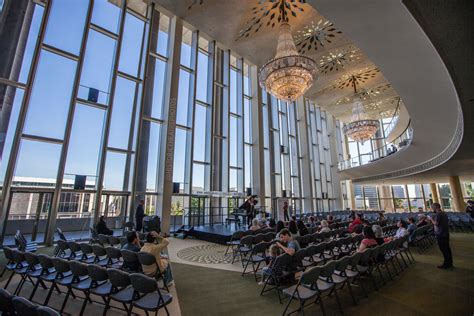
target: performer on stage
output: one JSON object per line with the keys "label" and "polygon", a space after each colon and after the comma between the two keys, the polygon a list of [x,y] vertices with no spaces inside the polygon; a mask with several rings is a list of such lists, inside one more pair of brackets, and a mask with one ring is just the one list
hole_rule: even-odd
{"label": "performer on stage", "polygon": [[250,196],[239,208],[239,210],[246,212],[247,216],[247,225],[251,225],[252,221],[255,216],[255,212],[254,205],[255,196]]}

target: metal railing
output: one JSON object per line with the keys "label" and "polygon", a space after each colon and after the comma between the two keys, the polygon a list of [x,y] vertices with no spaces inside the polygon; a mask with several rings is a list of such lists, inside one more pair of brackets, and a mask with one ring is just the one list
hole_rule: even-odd
{"label": "metal railing", "polygon": [[338,169],[339,171],[362,166],[389,156],[399,150],[407,146],[411,143],[412,137],[413,132],[410,123],[405,130],[396,138],[391,142],[384,145],[370,152],[338,162]]}
{"label": "metal railing", "polygon": [[384,135],[389,135],[390,133],[396,125],[398,121],[400,110],[400,104],[401,100],[399,96],[397,106],[392,116],[391,120],[384,130]]}

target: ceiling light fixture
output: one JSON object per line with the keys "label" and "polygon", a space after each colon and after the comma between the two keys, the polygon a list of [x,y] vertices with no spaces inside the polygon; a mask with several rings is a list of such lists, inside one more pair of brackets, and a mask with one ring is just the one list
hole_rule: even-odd
{"label": "ceiling light fixture", "polygon": [[379,120],[369,119],[365,111],[361,98],[361,93],[357,93],[356,80],[353,79],[352,82],[354,90],[354,103],[353,107],[352,112],[351,122],[345,125],[343,128],[343,133],[353,140],[359,142],[363,143],[373,137],[379,128],[380,125]]}
{"label": "ceiling light fixture", "polygon": [[280,31],[278,39],[277,51],[275,57],[264,65],[262,67],[259,72],[259,78],[260,86],[265,89],[271,94],[280,99],[288,101],[294,101],[303,95],[312,85],[317,76],[318,71],[316,62],[310,58],[299,54],[296,48],[290,29],[290,25],[285,22],[280,25]]}

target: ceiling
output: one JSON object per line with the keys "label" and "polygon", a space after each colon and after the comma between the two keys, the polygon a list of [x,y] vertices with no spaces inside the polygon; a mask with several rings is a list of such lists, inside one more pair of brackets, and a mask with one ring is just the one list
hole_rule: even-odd
{"label": "ceiling", "polygon": [[[308,4],[296,4],[304,11],[294,8],[297,17],[290,16],[289,21],[295,40],[302,53],[304,48],[304,54],[314,59],[320,65],[320,75],[306,95],[320,106],[342,121],[349,122],[351,117],[353,89],[350,79],[356,78],[358,91],[366,91],[363,98],[366,111],[370,118],[388,117],[392,116],[400,99],[397,93],[374,63],[368,58],[364,52],[355,45],[351,39]],[[243,36],[239,37],[241,31],[249,26],[249,22],[254,17],[253,8],[257,9],[257,19],[272,5],[269,1],[246,0],[152,0],[163,8],[180,17],[189,24],[256,65],[260,66],[275,56],[278,32],[278,10],[271,11],[265,18],[259,31],[255,32],[258,26],[252,27],[247,37]],[[319,41],[313,41],[310,48],[309,42],[316,31]],[[273,12],[277,12],[275,18],[267,25]]]}

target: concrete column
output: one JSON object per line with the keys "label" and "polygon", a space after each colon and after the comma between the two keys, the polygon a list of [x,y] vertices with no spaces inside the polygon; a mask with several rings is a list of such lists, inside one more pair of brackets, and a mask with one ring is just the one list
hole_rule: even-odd
{"label": "concrete column", "polygon": [[299,119],[297,123],[299,128],[300,156],[301,166],[301,175],[300,173],[302,188],[301,186],[302,200],[302,210],[307,213],[310,212],[314,212],[313,203],[312,199],[313,195],[311,181],[312,181],[311,168],[310,152],[311,148],[309,134],[311,132],[309,128],[309,117],[307,109],[308,104],[303,100],[305,99],[301,98],[297,101],[297,106],[300,111],[300,115]]}
{"label": "concrete column", "polygon": [[171,26],[169,36],[171,40],[170,49],[170,57],[168,61],[168,70],[166,80],[169,83],[165,93],[164,123],[162,129],[162,136],[164,147],[160,152],[160,160],[162,167],[159,172],[159,182],[158,187],[162,188],[162,194],[157,200],[157,213],[161,211],[162,231],[166,233],[170,231],[171,210],[173,179],[174,153],[175,143],[177,108],[177,103],[179,80],[180,61],[182,34],[182,20],[176,17],[172,17]]}
{"label": "concrete column", "polygon": [[342,195],[341,188],[340,184],[341,180],[337,171],[337,163],[338,159],[337,148],[336,125],[335,118],[326,111],[326,117],[327,127],[329,142],[329,148],[331,159],[331,184],[333,188],[333,198],[335,198],[334,203],[334,210],[341,210],[343,205],[342,200]]}
{"label": "concrete column", "polygon": [[262,104],[262,91],[259,87],[258,80],[258,70],[256,66],[252,66],[250,71],[252,96],[251,103],[251,113],[252,121],[251,119],[252,145],[252,182],[253,184],[252,193],[258,196],[260,206],[265,204],[265,190],[264,143],[263,117]]}
{"label": "concrete column", "polygon": [[[18,81],[24,55],[35,6],[33,2],[26,0],[17,0],[5,2],[2,14],[3,16],[0,20],[0,77],[14,81]],[[12,109],[16,88],[1,85],[0,90],[0,160],[2,160],[4,144]]]}
{"label": "concrete column", "polygon": [[382,210],[393,212],[394,210],[393,201],[391,193],[391,189],[390,186],[384,185],[380,185],[379,187],[378,185],[378,190],[379,196],[380,206]]}
{"label": "concrete column", "polygon": [[466,205],[463,198],[462,190],[460,181],[459,176],[449,176],[449,182],[451,190],[452,200],[452,206],[453,210],[459,212],[464,211]]}
{"label": "concrete column", "polygon": [[440,203],[440,201],[438,191],[438,187],[436,183],[430,183],[430,189],[433,202],[434,203]]}
{"label": "concrete column", "polygon": [[352,210],[356,209],[355,195],[352,180],[347,180],[346,183],[347,195],[349,203],[349,206],[351,209]]}

